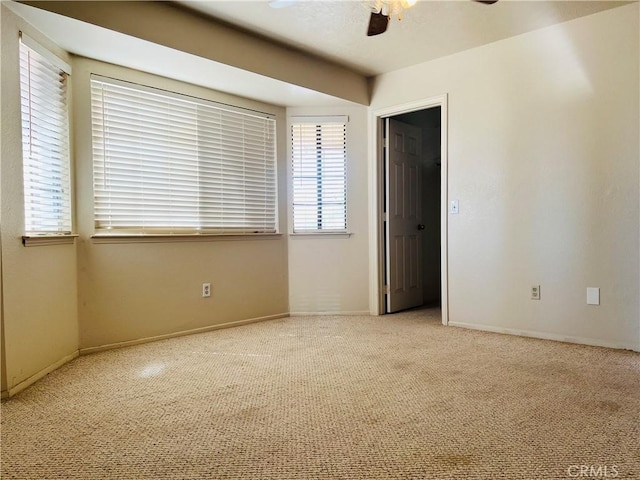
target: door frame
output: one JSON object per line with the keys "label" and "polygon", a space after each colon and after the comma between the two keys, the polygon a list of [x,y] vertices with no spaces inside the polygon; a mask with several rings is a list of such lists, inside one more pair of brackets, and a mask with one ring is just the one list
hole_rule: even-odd
{"label": "door frame", "polygon": [[372,315],[380,315],[385,313],[384,302],[384,263],[385,259],[383,218],[384,212],[384,189],[383,164],[384,160],[383,127],[384,119],[406,113],[437,107],[441,107],[441,255],[441,279],[442,325],[449,325],[448,250],[448,94],[444,94],[412,102],[379,109],[372,110],[369,118],[370,162],[369,175],[370,187],[369,191],[370,215],[370,261],[369,284],[370,310]]}

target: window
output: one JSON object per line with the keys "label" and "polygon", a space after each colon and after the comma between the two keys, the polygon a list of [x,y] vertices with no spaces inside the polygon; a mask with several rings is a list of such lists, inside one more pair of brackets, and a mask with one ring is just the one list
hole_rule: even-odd
{"label": "window", "polygon": [[98,234],[239,234],[272,233],[277,232],[276,195],[275,120],[268,115],[218,104],[197,98],[97,76],[91,78],[94,175],[94,195],[95,227]]}
{"label": "window", "polygon": [[57,58],[25,35],[21,35],[20,48],[20,81],[24,195],[25,235],[70,234],[72,230],[70,179],[69,128],[67,101],[67,85],[70,68]]}
{"label": "window", "polygon": [[346,232],[346,127],[347,117],[332,117],[316,118],[294,117],[291,125],[293,182],[293,233],[331,232],[336,233]]}

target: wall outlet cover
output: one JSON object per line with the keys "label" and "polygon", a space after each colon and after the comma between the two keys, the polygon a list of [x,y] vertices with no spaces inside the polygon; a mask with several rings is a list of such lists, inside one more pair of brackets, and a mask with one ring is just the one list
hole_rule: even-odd
{"label": "wall outlet cover", "polygon": [[598,287],[587,287],[587,304],[590,305],[600,305],[600,288]]}
{"label": "wall outlet cover", "polygon": [[535,285],[531,287],[531,299],[534,300],[540,300],[540,285]]}

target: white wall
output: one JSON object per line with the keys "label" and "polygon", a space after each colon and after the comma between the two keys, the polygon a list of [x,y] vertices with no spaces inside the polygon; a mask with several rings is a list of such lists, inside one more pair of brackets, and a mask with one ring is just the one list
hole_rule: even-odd
{"label": "white wall", "polygon": [[[349,119],[347,126],[347,225],[350,236],[334,235],[320,236],[291,235],[289,239],[289,305],[291,313],[368,313],[368,227],[367,140],[367,108],[355,106],[335,108],[287,108],[287,117],[296,116],[347,115]],[[288,168],[288,189],[291,193],[291,169]],[[291,199],[289,195],[288,214],[291,219]],[[287,155],[291,159],[291,150],[288,144]]]}
{"label": "white wall", "polygon": [[[639,291],[639,51],[638,4],[635,3],[377,77],[373,86],[373,110],[449,93],[448,196],[460,201],[460,214],[449,217],[449,321],[453,324],[629,348],[640,348]],[[586,287],[601,287],[601,306],[586,306],[586,291]],[[529,288],[540,283],[542,300],[529,300]]]}
{"label": "white wall", "polygon": [[78,350],[77,292],[76,246],[72,244],[63,245],[24,247],[21,240],[24,230],[19,69],[19,30],[24,32],[68,62],[70,58],[28,24],[8,10],[4,5],[0,5],[1,17],[1,106],[1,159],[0,163],[2,222],[2,241],[3,335],[3,377],[2,385],[3,393],[13,393],[43,375],[49,370],[76,355]]}

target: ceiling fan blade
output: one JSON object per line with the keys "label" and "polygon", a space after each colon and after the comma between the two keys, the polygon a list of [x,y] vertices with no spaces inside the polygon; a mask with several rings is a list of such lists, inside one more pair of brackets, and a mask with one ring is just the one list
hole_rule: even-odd
{"label": "ceiling fan blade", "polygon": [[387,29],[389,21],[389,16],[385,15],[380,12],[372,12],[371,15],[369,25],[368,24],[367,36],[373,36],[378,35],[384,33]]}
{"label": "ceiling fan blade", "polygon": [[473,0],[479,3],[487,4],[490,5],[496,3],[497,3],[498,0]]}

